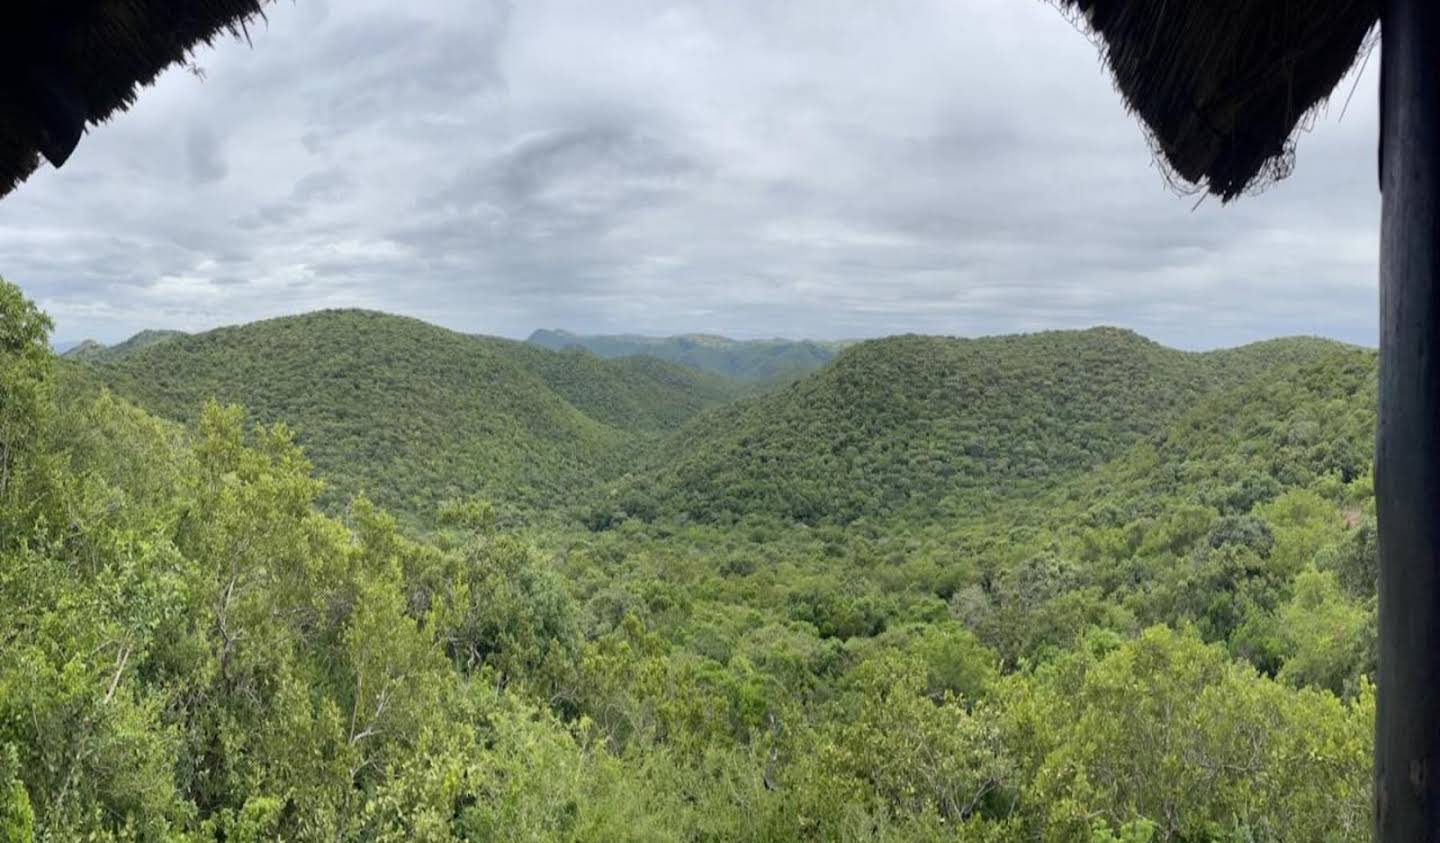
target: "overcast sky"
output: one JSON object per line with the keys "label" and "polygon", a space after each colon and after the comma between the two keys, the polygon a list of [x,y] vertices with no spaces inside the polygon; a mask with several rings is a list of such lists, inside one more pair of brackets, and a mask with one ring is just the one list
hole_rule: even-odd
{"label": "overcast sky", "polygon": [[462,330],[519,337],[540,326],[587,332],[710,332],[741,336],[863,337],[905,332],[972,335],[1103,324],[1126,326],[1174,346],[1209,347],[1302,332],[1373,345],[1376,331],[1375,55],[1341,120],[1352,76],[1300,144],[1296,175],[1265,193],[1227,206],[1170,193],[1088,41],[1043,0],[865,0],[839,5],[830,0],[528,0],[511,4],[478,0],[282,0],[252,32],[253,46],[228,40],[197,56],[204,77],[175,69],[142,94],[135,109],[88,133],[63,171],[46,168],[0,203],[0,270],[52,313],[58,340],[118,340],[144,327],[198,329],[326,307],[366,307],[407,314]]}

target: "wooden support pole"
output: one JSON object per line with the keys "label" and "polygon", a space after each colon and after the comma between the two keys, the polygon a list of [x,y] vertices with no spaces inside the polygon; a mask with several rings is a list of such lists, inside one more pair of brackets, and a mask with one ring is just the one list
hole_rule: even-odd
{"label": "wooden support pole", "polygon": [[1440,841],[1440,3],[1435,0],[1385,0],[1382,19],[1381,140],[1380,382],[1375,474],[1379,536],[1379,665],[1375,757],[1375,840],[1385,843]]}

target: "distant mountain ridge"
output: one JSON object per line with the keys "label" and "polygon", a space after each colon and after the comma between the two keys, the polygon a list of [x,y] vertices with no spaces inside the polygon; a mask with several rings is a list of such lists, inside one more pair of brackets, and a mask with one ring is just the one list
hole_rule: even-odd
{"label": "distant mountain ridge", "polygon": [[533,332],[525,342],[554,350],[579,347],[605,358],[644,355],[753,383],[778,383],[792,380],[821,368],[837,354],[856,341],[830,341],[775,339],[739,340],[711,334],[693,334],[658,337],[626,334],[616,335],[581,335],[562,330],[542,329]]}
{"label": "distant mountain ridge", "polygon": [[94,340],[83,340],[61,353],[61,357],[74,360],[80,359],[91,360],[116,360],[158,344],[189,335],[183,331],[146,329],[113,346],[107,346]]}

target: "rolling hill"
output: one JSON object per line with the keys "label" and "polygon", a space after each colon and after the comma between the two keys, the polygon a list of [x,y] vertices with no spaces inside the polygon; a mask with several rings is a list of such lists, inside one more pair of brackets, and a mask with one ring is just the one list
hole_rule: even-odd
{"label": "rolling hill", "polygon": [[533,332],[527,340],[530,344],[554,350],[579,347],[605,358],[643,355],[757,384],[773,384],[791,381],[820,368],[851,343],[844,341],[820,341],[775,339],[742,341],[719,336],[696,334],[665,337],[652,337],[637,335],[578,335],[566,331],[541,329]]}
{"label": "rolling hill", "polygon": [[[1274,366],[1204,396],[1158,431],[1075,487],[1081,497],[1105,494],[1133,501],[1137,511],[1159,507],[1161,498],[1178,497],[1207,504],[1221,512],[1242,513],[1286,487],[1306,487],[1327,473],[1345,484],[1363,477],[1371,464],[1376,418],[1377,352],[1330,342],[1309,344],[1280,342],[1253,347],[1260,352],[1276,351]],[[1214,353],[1212,360],[1233,367],[1236,355],[1246,348]]]}
{"label": "rolling hill", "polygon": [[1264,380],[1268,371],[1325,360],[1345,347],[1330,341],[1296,338],[1206,354],[1168,349],[1127,330],[1103,329],[970,339],[906,336],[866,342],[844,351],[829,367],[782,390],[700,416],[651,456],[647,468],[612,489],[597,518],[601,524],[620,514],[721,522],[753,514],[809,523],[841,523],[902,513],[926,517],[969,505],[988,506],[997,495],[1038,492],[1124,455],[1131,447],[1163,431],[1203,398]]}
{"label": "rolling hill", "polygon": [[328,485],[323,501],[333,508],[361,491],[399,513],[421,518],[442,501],[456,496],[483,495],[510,512],[549,510],[601,478],[615,474],[644,442],[731,396],[734,385],[718,377],[650,360],[606,361],[584,353],[555,353],[512,341],[463,335],[415,320],[366,311],[325,311],[167,339],[119,356],[100,355],[82,363],[96,379],[152,413],[175,420],[192,421],[208,398],[244,405],[255,422],[288,424]]}
{"label": "rolling hill", "polygon": [[476,339],[534,374],[561,397],[595,419],[625,431],[639,433],[662,433],[672,431],[705,409],[729,402],[744,391],[742,386],[729,378],[643,356],[603,359],[576,347],[557,352],[518,342],[493,338]]}
{"label": "rolling hill", "polygon": [[[1315,431],[1323,416],[1350,419],[1362,399],[1295,393],[1296,384],[1363,390],[1328,370],[1373,374],[1373,354],[1325,340],[1297,337],[1207,353],[1177,352],[1125,330],[1106,328],[972,339],[904,335],[852,345],[822,369],[769,394],[741,398],[749,389],[732,379],[642,355],[605,359],[573,345],[557,352],[529,342],[463,335],[407,318],[362,311],[326,311],[186,336],[151,333],[82,359],[91,377],[166,419],[192,420],[207,397],[246,405],[256,422],[286,421],[329,483],[324,502],[333,508],[362,490],[397,512],[423,520],[441,500],[470,494],[490,498],[508,513],[527,515],[582,506],[592,527],[631,517],[722,522],[753,515],[816,524],[891,518],[933,520],[989,511],[1003,499],[1038,498],[1115,461],[1108,483],[1144,474],[1144,454],[1158,450],[1174,463],[1166,472],[1191,471],[1177,445],[1198,425],[1212,433],[1193,465],[1222,466],[1232,416],[1266,427],[1291,425],[1290,439],[1330,449],[1336,470],[1354,473],[1367,456],[1350,434],[1374,419],[1356,416],[1334,437]],[[1285,397],[1313,419],[1305,425],[1251,411]],[[1256,480],[1225,476],[1213,479],[1217,489]]]}

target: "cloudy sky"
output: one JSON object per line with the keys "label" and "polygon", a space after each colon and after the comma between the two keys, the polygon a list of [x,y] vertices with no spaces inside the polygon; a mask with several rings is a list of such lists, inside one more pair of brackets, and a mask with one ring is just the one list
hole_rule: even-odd
{"label": "cloudy sky", "polygon": [[89,133],[63,171],[44,170],[0,203],[0,273],[19,283],[56,318],[56,340],[118,340],[143,327],[198,329],[326,307],[365,307],[405,313],[461,330],[519,337],[540,326],[588,332],[711,332],[742,336],[864,337],[908,331],[968,335],[1114,323],[1181,347],[1212,347],[1283,334],[1319,334],[1373,345],[1378,201],[1374,174],[1376,56],[1340,117],[1353,77],[1300,144],[1297,172],[1288,182],[1227,207],[1169,192],[1087,40],[1043,0],[858,0],[841,8],[831,0],[527,0],[511,3],[482,0],[281,0],[245,42],[228,41],[197,56],[202,73],[171,71],[128,113]]}

